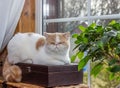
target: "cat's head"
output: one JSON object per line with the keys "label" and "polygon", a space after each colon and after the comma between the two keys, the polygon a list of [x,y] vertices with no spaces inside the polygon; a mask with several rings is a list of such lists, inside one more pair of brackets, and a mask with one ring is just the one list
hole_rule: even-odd
{"label": "cat's head", "polygon": [[60,52],[68,50],[70,46],[70,33],[69,32],[63,33],[46,33],[45,31],[44,35],[46,38],[46,45],[47,49],[48,49],[54,52]]}

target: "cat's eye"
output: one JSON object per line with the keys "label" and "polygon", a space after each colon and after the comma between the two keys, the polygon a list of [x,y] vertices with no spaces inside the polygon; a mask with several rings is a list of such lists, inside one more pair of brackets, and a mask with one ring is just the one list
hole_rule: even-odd
{"label": "cat's eye", "polygon": [[54,45],[56,43],[52,42],[50,43]]}
{"label": "cat's eye", "polygon": [[60,42],[57,44],[63,44],[65,42]]}

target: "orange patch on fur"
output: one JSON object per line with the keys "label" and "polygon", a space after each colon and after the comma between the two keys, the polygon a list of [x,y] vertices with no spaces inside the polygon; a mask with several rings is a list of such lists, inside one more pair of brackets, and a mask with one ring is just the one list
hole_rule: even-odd
{"label": "orange patch on fur", "polygon": [[22,71],[17,65],[13,65],[12,67],[11,65],[11,71],[17,79],[20,75],[21,74],[22,74],[21,70]]}
{"label": "orange patch on fur", "polygon": [[6,81],[15,82],[20,82],[22,78],[22,71],[19,67],[15,65],[11,65],[8,61],[7,57],[4,63],[3,70],[3,76]]}
{"label": "orange patch on fur", "polygon": [[36,48],[38,51],[39,47],[40,47],[44,45],[45,43],[45,39],[44,38],[40,38],[40,40],[39,38],[36,44]]}
{"label": "orange patch on fur", "polygon": [[60,40],[65,46],[69,46],[68,40],[69,34],[66,34],[62,33],[58,35],[60,39]]}
{"label": "orange patch on fur", "polygon": [[54,44],[55,42],[56,35],[54,34],[49,34],[47,38],[46,37],[47,44],[52,44],[50,43]]}
{"label": "orange patch on fur", "polygon": [[[17,68],[13,66],[9,69],[10,71],[10,72],[6,74],[6,78],[7,76],[6,81],[15,82],[20,82],[22,78],[22,73],[20,68]],[[15,68],[15,69],[14,70],[14,68]]]}

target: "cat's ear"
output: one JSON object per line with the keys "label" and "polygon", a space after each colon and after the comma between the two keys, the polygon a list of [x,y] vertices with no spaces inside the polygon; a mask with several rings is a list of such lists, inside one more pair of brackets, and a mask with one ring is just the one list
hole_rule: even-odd
{"label": "cat's ear", "polygon": [[48,35],[47,32],[44,32],[44,35],[47,39]]}
{"label": "cat's ear", "polygon": [[65,32],[64,35],[66,38],[67,39],[71,38],[70,37],[70,32]]}

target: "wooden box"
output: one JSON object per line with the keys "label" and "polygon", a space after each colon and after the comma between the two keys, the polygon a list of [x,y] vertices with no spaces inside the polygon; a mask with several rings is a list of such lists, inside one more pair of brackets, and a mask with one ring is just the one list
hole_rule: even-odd
{"label": "wooden box", "polygon": [[83,74],[82,70],[80,71],[78,71],[77,67],[78,66],[74,64],[70,65],[66,65],[52,66],[37,65],[29,64],[25,64],[22,63],[18,64],[22,70],[23,71],[23,75],[22,82],[32,84],[38,85],[46,87],[50,87],[59,86],[67,85],[78,84],[82,83],[83,79]]}

